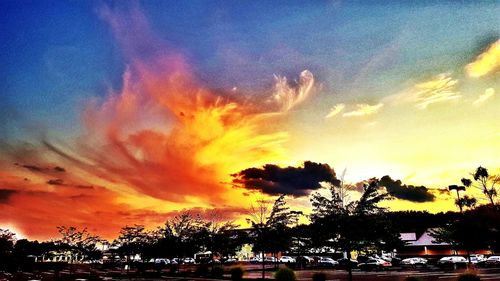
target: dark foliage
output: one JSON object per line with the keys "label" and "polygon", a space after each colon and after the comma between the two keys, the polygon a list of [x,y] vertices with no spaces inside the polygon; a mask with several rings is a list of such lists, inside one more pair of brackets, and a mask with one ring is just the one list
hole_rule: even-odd
{"label": "dark foliage", "polygon": [[223,277],[224,271],[223,267],[218,265],[212,268],[211,275],[214,278],[219,278],[219,279]]}
{"label": "dark foliage", "polygon": [[276,271],[275,276],[275,280],[278,281],[294,281],[296,280],[296,276],[294,271],[292,269],[285,267],[286,268],[281,268]]}
{"label": "dark foliage", "polygon": [[241,281],[243,278],[245,272],[243,268],[241,267],[234,267],[230,269],[231,280],[234,281]]}
{"label": "dark foliage", "polygon": [[317,272],[315,273],[314,273],[312,277],[312,281],[326,281],[326,274],[322,272]]}

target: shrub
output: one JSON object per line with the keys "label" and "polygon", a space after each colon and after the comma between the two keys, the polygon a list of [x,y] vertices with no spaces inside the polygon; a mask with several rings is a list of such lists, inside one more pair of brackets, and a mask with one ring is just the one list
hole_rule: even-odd
{"label": "shrub", "polygon": [[217,278],[222,278],[223,276],[224,271],[222,266],[218,265],[217,265],[213,267],[211,272],[212,276],[212,277]]}
{"label": "shrub", "polygon": [[326,281],[326,274],[322,272],[317,272],[313,274],[312,279],[314,281]]}
{"label": "shrub", "polygon": [[418,277],[411,276],[406,278],[405,277],[404,281],[422,281],[422,279]]}
{"label": "shrub", "polygon": [[178,267],[174,265],[173,265],[171,266],[170,267],[170,274],[176,274],[178,270]]}
{"label": "shrub", "polygon": [[241,281],[243,278],[244,273],[244,269],[241,267],[234,267],[230,269],[231,279],[233,281]]}
{"label": "shrub", "polygon": [[203,264],[199,265],[199,266],[196,271],[197,275],[201,277],[207,276],[209,271],[208,266],[206,264]]}
{"label": "shrub", "polygon": [[294,281],[297,279],[293,270],[288,268],[282,268],[277,271],[276,270],[275,277],[276,281]]}
{"label": "shrub", "polygon": [[460,281],[479,281],[481,280],[479,276],[478,277],[475,273],[467,272],[469,273],[464,273],[459,275],[457,280]]}

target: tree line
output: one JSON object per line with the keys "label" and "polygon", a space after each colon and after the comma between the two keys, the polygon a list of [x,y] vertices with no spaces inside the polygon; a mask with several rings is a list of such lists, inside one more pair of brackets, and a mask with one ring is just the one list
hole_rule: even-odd
{"label": "tree line", "polygon": [[[292,252],[297,255],[304,255],[311,251],[323,249],[345,253],[350,260],[352,252],[359,252],[368,254],[394,250],[404,245],[399,236],[400,231],[418,231],[433,227],[437,228],[433,234],[436,240],[450,243],[454,246],[471,252],[477,249],[489,249],[495,252],[500,250],[500,220],[496,188],[498,177],[489,175],[487,169],[480,167],[472,175],[473,180],[462,179],[463,186],[450,185],[449,190],[458,194],[456,202],[460,212],[433,214],[425,212],[392,212],[380,206],[381,202],[391,199],[391,194],[384,190],[378,178],[373,178],[365,182],[361,188],[345,183],[343,179],[325,183],[327,189],[310,194],[312,209],[308,216],[309,224],[298,224],[299,220],[303,213],[290,208],[285,195],[278,196],[276,200],[257,200],[251,207],[247,215],[247,220],[251,227],[244,231],[232,222],[225,222],[215,214],[205,217],[185,212],[166,221],[164,225],[153,230],[146,229],[144,225],[139,224],[123,227],[115,241],[109,242],[91,233],[86,229],[79,229],[75,227],[58,227],[60,238],[53,241],[40,242],[23,239],[15,241],[15,234],[7,230],[0,230],[0,265],[1,269],[17,270],[29,256],[43,257],[54,252],[66,252],[70,258],[68,262],[94,261],[102,258],[102,248],[108,248],[112,258],[117,256],[129,263],[132,256],[139,255],[145,260],[161,257],[170,259],[188,257],[193,257],[195,253],[209,251],[214,256],[223,257],[232,256],[245,244],[252,244],[254,252],[270,253],[274,255],[285,252]],[[459,197],[466,189],[474,186],[480,188],[487,199],[487,204],[480,205],[463,203],[465,196]],[[361,192],[359,196],[352,196],[354,188]],[[348,266],[349,275],[352,276],[351,270]]]}

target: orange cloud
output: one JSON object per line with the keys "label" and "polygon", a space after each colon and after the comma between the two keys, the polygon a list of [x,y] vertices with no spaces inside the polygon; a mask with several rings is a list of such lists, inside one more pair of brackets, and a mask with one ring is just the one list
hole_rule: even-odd
{"label": "orange cloud", "polygon": [[[231,95],[210,90],[198,85],[182,55],[154,36],[139,9],[133,8],[124,15],[107,8],[102,8],[101,15],[111,26],[128,62],[128,66],[123,76],[123,87],[117,91],[111,90],[104,100],[95,99],[84,108],[82,118],[84,130],[75,140],[59,142],[49,139],[24,154],[13,151],[11,159],[21,163],[4,180],[10,191],[4,192],[6,203],[0,206],[2,217],[0,224],[18,223],[21,230],[27,235],[38,236],[53,234],[57,225],[89,226],[90,230],[108,237],[116,234],[120,226],[133,223],[154,224],[176,209],[145,211],[147,203],[136,202],[156,200],[168,206],[196,206],[201,210],[221,206],[231,216],[238,212],[231,206],[245,207],[241,204],[244,194],[230,185],[230,174],[248,167],[281,160],[287,156],[282,145],[288,138],[288,132],[276,129],[284,114],[306,100],[314,86],[314,76],[308,71],[301,72],[298,82],[292,86],[282,77],[277,76],[273,103],[269,104],[269,99],[254,102],[242,101]],[[58,163],[66,170],[56,169],[53,163]]]}

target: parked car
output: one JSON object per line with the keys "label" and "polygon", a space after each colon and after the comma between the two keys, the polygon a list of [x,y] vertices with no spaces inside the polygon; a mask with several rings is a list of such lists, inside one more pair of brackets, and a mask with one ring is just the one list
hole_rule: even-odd
{"label": "parked car", "polygon": [[348,268],[349,263],[351,268],[356,268],[358,264],[358,262],[357,261],[353,259],[342,258],[337,260],[338,264],[339,262],[339,267],[342,268]]}
{"label": "parked car", "polygon": [[183,262],[186,264],[195,264],[195,259],[193,258],[191,258],[187,257],[189,258],[184,258]]}
{"label": "parked car", "polygon": [[470,258],[471,263],[476,264],[480,263],[487,260],[486,259],[484,256],[485,255],[479,254],[472,254],[471,253]]}
{"label": "parked car", "polygon": [[448,256],[440,259],[437,263],[438,266],[442,268],[451,268],[449,267],[456,268],[465,268],[467,264],[467,259],[461,256]]}
{"label": "parked car", "polygon": [[305,265],[306,264],[311,264],[315,263],[315,262],[314,258],[307,256],[299,256],[295,258],[295,259],[297,263]]}
{"label": "parked car", "polygon": [[262,261],[263,260],[259,257],[251,257],[249,260],[250,263],[261,263]]}
{"label": "parked car", "polygon": [[500,256],[491,256],[486,259],[485,264],[486,267],[496,267],[500,266]]}
{"label": "parked car", "polygon": [[274,257],[265,257],[265,262],[268,262],[273,263],[277,262],[277,259]]}
{"label": "parked car", "polygon": [[282,256],[279,260],[280,263],[296,263],[296,259],[289,256]]}
{"label": "parked car", "polygon": [[369,259],[364,262],[365,263],[360,263],[358,264],[358,268],[365,271],[378,270],[382,270],[391,267],[392,265],[390,262],[379,258],[369,258]]}
{"label": "parked car", "polygon": [[365,263],[369,258],[370,260],[370,257],[363,255],[358,255],[357,260],[358,263]]}
{"label": "parked car", "polygon": [[339,263],[331,258],[327,257],[321,257],[319,261],[318,262],[319,266],[324,267],[333,267],[338,266]]}
{"label": "parked car", "polygon": [[226,258],[224,261],[225,264],[229,264],[238,262],[238,260],[234,258]]}
{"label": "parked car", "polygon": [[155,260],[154,258],[154,263],[157,264],[161,264],[166,265],[170,264],[170,261],[168,259],[162,258],[156,258]]}
{"label": "parked car", "polygon": [[218,259],[216,258],[212,258],[214,259],[208,261],[209,264],[219,264],[222,262]]}
{"label": "parked car", "polygon": [[393,257],[388,261],[390,261],[392,266],[399,266],[401,263],[402,259],[397,257]]}
{"label": "parked car", "polygon": [[428,260],[424,258],[417,257],[413,257],[411,258],[407,258],[402,260],[400,264],[401,264],[402,267],[410,267],[414,268],[421,267],[426,267],[428,262]]}

